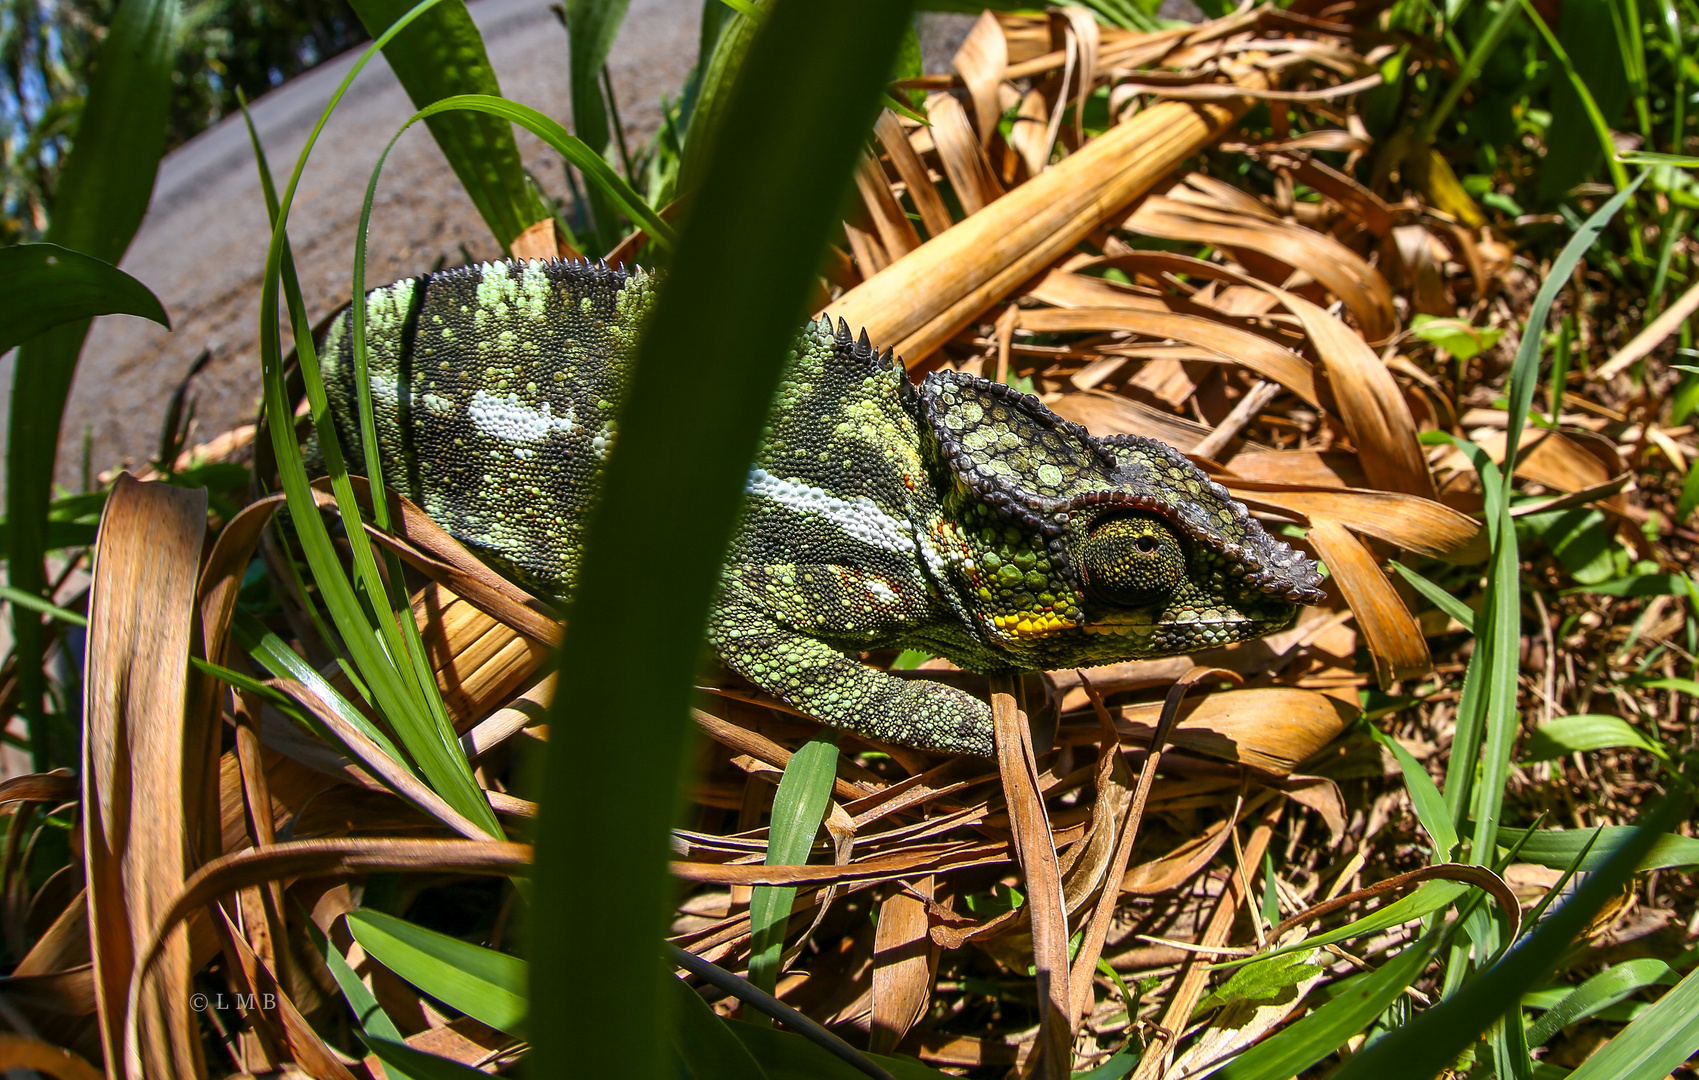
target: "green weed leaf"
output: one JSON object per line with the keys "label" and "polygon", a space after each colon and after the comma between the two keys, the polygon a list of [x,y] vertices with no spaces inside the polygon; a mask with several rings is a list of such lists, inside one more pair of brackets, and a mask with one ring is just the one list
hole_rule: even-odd
{"label": "green weed leaf", "polygon": [[523,1030],[526,1007],[527,968],[524,960],[454,938],[372,909],[359,909],[346,915],[351,934],[373,958],[422,991],[500,1031],[517,1034]]}
{"label": "green weed leaf", "polygon": [[1662,758],[1668,759],[1667,750],[1621,718],[1607,715],[1587,714],[1559,718],[1538,727],[1525,746],[1526,762],[1550,760],[1572,753],[1623,747],[1646,750]]}
{"label": "green weed leaf", "polygon": [[142,283],[108,263],[55,244],[39,243],[0,248],[0,354],[52,327],[105,314],[126,314],[147,318],[169,329],[170,321],[158,300]]}

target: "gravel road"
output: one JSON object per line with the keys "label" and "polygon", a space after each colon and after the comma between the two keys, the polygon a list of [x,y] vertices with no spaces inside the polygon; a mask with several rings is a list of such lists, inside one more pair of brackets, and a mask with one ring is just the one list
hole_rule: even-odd
{"label": "gravel road", "polygon": [[[253,419],[260,391],[257,333],[259,284],[269,230],[258,178],[241,116],[232,116],[172,152],[162,164],[149,213],[121,266],[155,291],[176,327],[171,333],[139,319],[116,317],[97,320],[85,347],[66,414],[60,451],[59,482],[75,486],[84,427],[91,433],[94,469],[151,458],[168,396],[203,348],[214,355],[196,382],[199,441]],[[414,110],[381,57],[363,71],[321,135],[295,199],[289,228],[306,303],[316,318],[345,300],[361,199],[372,167],[387,140]],[[442,257],[450,265],[489,258],[501,253],[422,124],[404,134],[386,165],[374,210],[367,279],[374,285],[423,271]],[[634,0],[609,61],[617,102],[634,149],[659,127],[661,97],[676,95],[695,58],[701,0]],[[569,117],[566,36],[545,0],[475,0],[470,6],[506,95],[564,121]],[[332,60],[256,100],[253,116],[280,188],[327,99],[357,58],[357,51]],[[520,131],[524,163],[543,188],[558,197],[566,191],[560,160],[539,141]],[[10,385],[10,356],[0,377]]]}

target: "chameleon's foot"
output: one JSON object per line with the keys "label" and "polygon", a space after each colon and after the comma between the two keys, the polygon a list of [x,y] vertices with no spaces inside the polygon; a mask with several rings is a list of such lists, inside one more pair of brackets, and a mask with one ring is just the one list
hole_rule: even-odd
{"label": "chameleon's foot", "polygon": [[880,700],[872,710],[841,727],[869,737],[919,749],[991,757],[995,755],[992,713],[986,703],[957,688],[936,682],[899,680],[889,676],[880,676]]}

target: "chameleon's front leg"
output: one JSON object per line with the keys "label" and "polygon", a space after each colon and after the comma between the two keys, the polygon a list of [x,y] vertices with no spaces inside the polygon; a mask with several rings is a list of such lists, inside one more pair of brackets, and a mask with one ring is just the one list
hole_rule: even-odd
{"label": "chameleon's front leg", "polygon": [[710,619],[709,640],[724,663],[758,686],[826,724],[883,741],[930,750],[993,756],[992,713],[985,703],[960,690],[936,682],[904,680],[874,669],[823,641],[785,627],[755,606],[722,599]]}

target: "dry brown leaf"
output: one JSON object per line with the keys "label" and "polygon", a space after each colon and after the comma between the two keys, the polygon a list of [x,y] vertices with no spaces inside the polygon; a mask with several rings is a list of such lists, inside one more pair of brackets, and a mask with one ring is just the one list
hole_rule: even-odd
{"label": "dry brown leaf", "polygon": [[70,1051],[35,1038],[13,1033],[0,1033],[0,1072],[15,1070],[32,1070],[60,1080],[102,1080],[102,1074],[82,1058]]}
{"label": "dry brown leaf", "polygon": [[1315,189],[1334,202],[1376,236],[1385,236],[1393,228],[1395,217],[1393,209],[1371,190],[1350,176],[1306,155],[1299,160],[1293,170],[1294,180]]}
{"label": "dry brown leaf", "polygon": [[120,1062],[126,1022],[138,1030],[137,1059],[154,1076],[195,1077],[205,1073],[196,1019],[184,1009],[192,974],[187,942],[177,938],[151,991],[131,1002],[128,993],[137,954],[196,863],[203,822],[216,821],[216,772],[208,767],[218,748],[216,735],[186,713],[196,580],[206,523],[206,494],[159,483],[140,483],[124,474],[115,483],[102,516],[91,593],[84,710],[83,790],[84,840],[95,982],[106,1061]]}
{"label": "dry brown leaf", "polygon": [[[1243,100],[1198,107],[1174,103],[1155,106],[1095,138],[1066,159],[1018,187],[988,208],[948,230],[829,305],[824,314],[866,329],[872,341],[894,349],[912,365],[923,360],[981,314],[1066,253],[1189,156],[1218,137],[1250,104]],[[1260,86],[1266,77],[1257,72],[1245,78]]]}
{"label": "dry brown leaf", "polygon": [[1071,1015],[1068,945],[1069,930],[1055,843],[1041,790],[1026,717],[1009,694],[993,692],[992,705],[999,768],[1013,836],[1012,846],[1028,892],[1024,909],[1030,917],[1040,1025],[1031,1074],[1041,1080],[1065,1080],[1069,1074]]}
{"label": "dry brown leaf", "polygon": [[1259,253],[1313,277],[1344,302],[1370,342],[1383,342],[1392,336],[1396,323],[1391,289],[1382,276],[1362,258],[1331,236],[1275,219],[1213,209],[1162,196],[1150,196],[1120,226],[1150,236]]}
{"label": "dry brown leaf", "polygon": [[975,135],[960,102],[947,94],[932,94],[927,101],[927,113],[932,125],[930,130],[940,161],[965,212],[971,216],[1002,196],[1003,191],[983,147]]}
{"label": "dry brown leaf", "polygon": [[1049,138],[1049,106],[1042,89],[1036,85],[1023,95],[1008,138],[1008,143],[1021,158],[1029,177],[1038,175],[1048,166],[1052,147]]}
{"label": "dry brown leaf", "polygon": [[0,782],[0,803],[19,801],[32,801],[60,803],[76,799],[79,788],[77,780],[68,769],[56,769],[47,773],[36,773],[14,776]]}
{"label": "dry brown leaf", "polygon": [[881,166],[871,154],[864,152],[859,161],[855,175],[856,186],[868,215],[874,225],[885,252],[891,258],[899,257],[918,247],[922,241],[894,196]]}
{"label": "dry brown leaf", "polygon": [[1344,451],[1277,450],[1255,450],[1245,449],[1227,459],[1227,467],[1233,475],[1220,478],[1225,483],[1238,479],[1263,483],[1301,485],[1308,487],[1367,488],[1368,482],[1355,453]]}
{"label": "dry brown leaf", "polygon": [[[1303,761],[1328,744],[1356,720],[1355,712],[1329,696],[1309,690],[1284,687],[1264,687],[1211,693],[1192,697],[1181,707],[1181,718],[1171,737],[1172,745],[1223,760],[1242,763],[1276,775],[1288,775]],[[1163,706],[1153,702],[1110,707],[1125,742],[1135,747],[1149,744]],[[1077,745],[1088,741],[1088,727],[1068,724],[1058,738]]]}
{"label": "dry brown leaf", "polygon": [[[1076,5],[1066,5],[1049,9],[1052,45],[1061,44],[1064,55],[1064,73],[1051,124],[1052,133],[1065,110],[1065,103],[1062,99],[1071,84],[1074,89],[1074,128],[1076,144],[1084,141],[1084,114],[1087,100],[1094,87],[1101,43],[1099,23],[1090,9]],[[1053,133],[1047,141],[1054,144]]]}
{"label": "dry brown leaf", "polygon": [[1313,347],[1325,365],[1333,395],[1364,470],[1375,487],[1435,499],[1437,494],[1417,437],[1416,425],[1407,403],[1391,373],[1360,336],[1317,305],[1281,289],[1281,302],[1301,320]]}
{"label": "dry brown leaf", "polygon": [[920,215],[923,226],[931,237],[936,237],[951,227],[953,221],[924,164],[914,150],[895,115],[890,110],[882,110],[875,124],[874,131]]}
{"label": "dry brown leaf", "polygon": [[1121,396],[1095,390],[1065,395],[1047,404],[1051,409],[1064,418],[1081,424],[1097,435],[1114,434],[1134,434],[1156,439],[1184,451],[1196,447],[1211,431],[1207,427]]}
{"label": "dry brown leaf", "polygon": [[878,909],[879,915],[874,941],[869,1051],[884,1054],[892,1053],[909,1031],[927,1012],[937,967],[938,949],[928,936],[927,901],[908,892],[908,887],[930,899],[933,879],[925,876],[906,888],[901,882],[888,885]]}
{"label": "dry brown leaf", "polygon": [[1415,619],[1370,552],[1345,526],[1334,520],[1323,519],[1314,523],[1307,536],[1349,605],[1368,646],[1382,690],[1388,690],[1396,681],[1430,671],[1432,664],[1425,637]]}
{"label": "dry brown leaf", "polygon": [[952,66],[960,75],[974,102],[979,139],[982,146],[988,146],[1002,112],[998,98],[1008,60],[1007,42],[1000,24],[991,11],[985,9],[980,15],[952,59]]}
{"label": "dry brown leaf", "polygon": [[[1481,562],[1488,553],[1481,523],[1440,502],[1411,495],[1376,490],[1317,487],[1226,479],[1221,481],[1237,498],[1255,506],[1265,506],[1292,513],[1311,523],[1328,519],[1418,554],[1458,563]],[[1235,466],[1245,454],[1233,459]]]}
{"label": "dry brown leaf", "polygon": [[1022,310],[1018,326],[1040,332],[1089,331],[1128,331],[1155,338],[1179,341],[1216,354],[1222,362],[1235,363],[1284,386],[1311,404],[1318,404],[1313,368],[1304,358],[1260,336],[1213,320],[1179,313],[1105,308]]}

